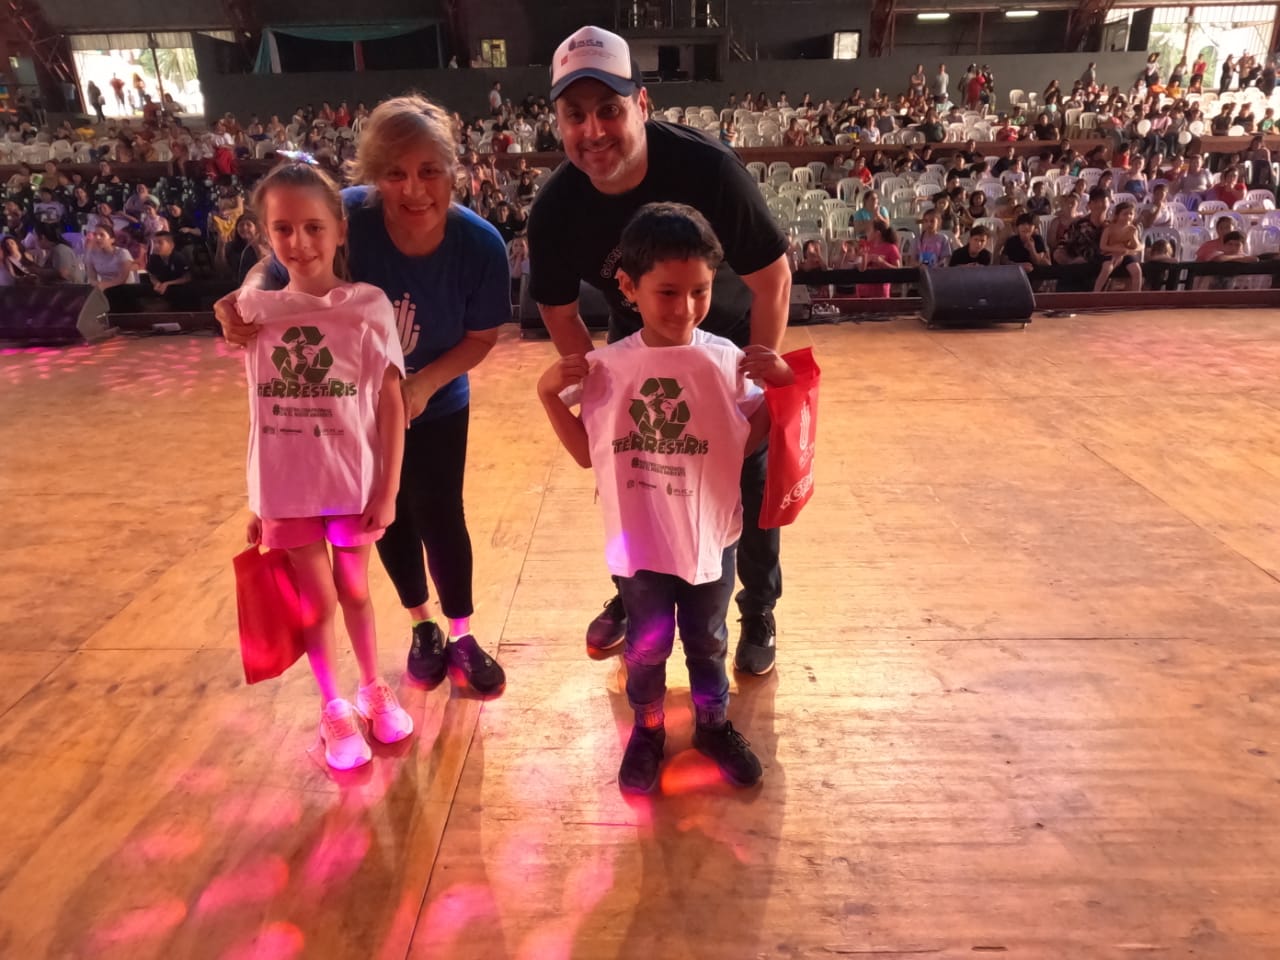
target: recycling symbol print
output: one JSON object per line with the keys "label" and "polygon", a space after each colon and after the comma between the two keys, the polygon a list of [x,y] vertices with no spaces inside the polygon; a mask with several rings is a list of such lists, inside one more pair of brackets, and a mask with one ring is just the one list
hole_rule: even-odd
{"label": "recycling symbol print", "polygon": [[675,379],[650,377],[640,387],[641,397],[631,400],[629,412],[639,432],[644,436],[672,440],[679,438],[690,419],[690,411],[686,402],[680,398],[683,391]]}
{"label": "recycling symbol print", "polygon": [[318,384],[324,382],[333,363],[333,358],[329,348],[320,345],[324,336],[318,328],[307,326],[294,326],[288,328],[282,336],[282,345],[273,348],[271,359],[283,380],[295,383]]}

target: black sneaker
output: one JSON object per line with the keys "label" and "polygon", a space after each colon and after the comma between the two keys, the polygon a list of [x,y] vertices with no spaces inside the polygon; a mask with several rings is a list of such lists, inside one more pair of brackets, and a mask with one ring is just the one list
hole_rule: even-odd
{"label": "black sneaker", "polygon": [[473,689],[482,694],[490,694],[500,689],[505,683],[505,672],[497,662],[480,648],[474,637],[469,633],[448,644],[448,662],[462,672]]}
{"label": "black sneaker", "polygon": [[693,742],[695,748],[713,760],[727,779],[736,785],[744,787],[753,785],[759,781],[762,775],[761,763],[750,749],[747,739],[736,731],[730,722],[726,722],[722,728],[696,726]]}
{"label": "black sneaker", "polygon": [[633,728],[619,769],[618,782],[623,793],[650,794],[657,786],[664,754],[665,732],[664,727],[646,728],[638,725]]}
{"label": "black sneaker", "polygon": [[441,683],[447,671],[446,648],[446,638],[434,620],[414,625],[412,631],[411,645],[407,660],[407,670],[410,676],[419,682],[432,686]]}
{"label": "black sneaker", "polygon": [[735,669],[741,672],[762,676],[773,670],[775,665],[775,646],[776,624],[772,612],[767,611],[759,614],[745,614],[740,618],[741,632],[734,663]]}
{"label": "black sneaker", "polygon": [[587,630],[586,642],[589,649],[595,651],[604,651],[614,648],[624,640],[627,620],[627,615],[620,596],[614,595],[604,606],[603,612],[591,622]]}

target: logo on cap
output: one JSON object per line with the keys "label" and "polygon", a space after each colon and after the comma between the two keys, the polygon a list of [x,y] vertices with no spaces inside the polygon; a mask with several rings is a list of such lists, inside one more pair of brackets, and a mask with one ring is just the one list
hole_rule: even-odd
{"label": "logo on cap", "polygon": [[604,44],[601,40],[588,37],[580,40],[569,39],[568,50],[571,52],[578,48],[587,47],[592,47],[603,48]]}

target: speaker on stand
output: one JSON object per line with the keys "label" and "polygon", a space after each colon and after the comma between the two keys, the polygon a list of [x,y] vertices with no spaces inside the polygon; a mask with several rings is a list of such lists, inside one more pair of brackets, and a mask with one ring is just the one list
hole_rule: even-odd
{"label": "speaker on stand", "polygon": [[1035,307],[1034,296],[1026,274],[1019,265],[992,267],[960,267],[936,269],[920,268],[921,317],[929,327],[971,327],[999,323],[1029,323]]}
{"label": "speaker on stand", "polygon": [[0,289],[0,339],[43,344],[75,343],[102,339],[113,332],[108,323],[109,304],[103,292],[94,286],[83,284],[58,284],[47,286],[19,285]]}

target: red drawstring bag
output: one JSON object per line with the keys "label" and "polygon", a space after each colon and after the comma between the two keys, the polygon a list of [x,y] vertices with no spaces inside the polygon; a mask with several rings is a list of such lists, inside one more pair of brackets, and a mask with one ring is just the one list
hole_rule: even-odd
{"label": "red drawstring bag", "polygon": [[293,664],[305,651],[299,594],[286,551],[273,549],[263,552],[254,544],[233,559],[236,582],[236,593],[241,652],[246,682],[250,684],[279,676]]}
{"label": "red drawstring bag", "polygon": [[771,419],[766,468],[766,484],[759,520],[760,528],[774,528],[792,523],[813,494],[813,477],[820,370],[813,357],[812,347],[784,354],[783,358],[795,373],[795,382],[787,387],[766,387],[765,398]]}

